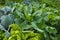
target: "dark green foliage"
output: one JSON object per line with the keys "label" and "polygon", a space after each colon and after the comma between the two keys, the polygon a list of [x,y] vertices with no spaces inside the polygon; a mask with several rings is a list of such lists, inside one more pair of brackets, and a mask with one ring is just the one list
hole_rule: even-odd
{"label": "dark green foliage", "polygon": [[1,18],[1,24],[7,29],[10,24],[12,24],[13,21],[11,17],[7,15],[3,15]]}
{"label": "dark green foliage", "polygon": [[[53,3],[57,1],[55,0],[50,1],[52,0],[47,1],[49,0],[41,0],[41,1],[45,3],[41,3],[40,0],[39,0],[39,2],[36,0],[23,0],[25,1],[20,0],[19,1],[19,2],[17,2],[18,0],[13,1],[15,0],[10,0],[8,4],[8,2],[5,4],[9,6],[5,6],[5,7],[1,9],[0,13],[1,15],[0,14],[0,19],[1,23],[0,21],[1,26],[0,24],[1,28],[0,26],[1,31],[4,31],[5,36],[4,37],[6,36],[7,37],[2,39],[11,40],[58,40],[57,33],[59,34],[60,30],[60,26],[59,28],[60,24],[60,13],[59,15],[60,10],[57,10],[59,9],[54,7],[56,6],[53,7],[54,4],[55,6],[55,3]],[[22,4],[21,2],[22,1]],[[11,2],[13,3],[10,3]],[[6,30],[7,29],[9,30]]]}
{"label": "dark green foliage", "polygon": [[59,9],[60,7],[60,0],[42,0],[42,2],[47,4],[48,5],[55,7]]}
{"label": "dark green foliage", "polygon": [[[45,40],[54,40],[56,38],[56,40],[57,40],[56,33],[57,33],[57,30],[55,29],[56,27],[55,26],[52,26],[52,24],[51,25],[46,23],[52,23],[54,20],[59,20],[59,19],[55,19],[55,17],[57,17],[58,16],[58,10],[50,7],[46,7],[46,4],[42,4],[41,5],[39,3],[35,3],[35,2],[31,3],[30,5],[24,5],[24,4],[22,5],[22,4],[19,5],[18,3],[16,7],[16,15],[15,16],[16,16],[15,23],[21,26],[22,30],[31,30],[35,32],[39,32],[44,34],[44,37],[46,37],[44,38]],[[49,37],[52,36],[53,38]],[[33,4],[34,3],[34,5]],[[22,21],[20,22],[20,21]],[[54,30],[52,31],[52,30]],[[51,34],[53,34],[51,35]],[[55,35],[53,36],[53,35]],[[37,5],[37,6],[36,5]],[[51,22],[50,22],[51,21]],[[55,27],[55,28],[54,28]],[[45,35],[46,35],[46,36]]]}
{"label": "dark green foliage", "polygon": [[5,2],[5,0],[0,0],[0,4],[4,4]]}
{"label": "dark green foliage", "polygon": [[1,16],[0,17],[0,24],[4,26],[5,29],[8,29],[10,24],[12,24],[14,19],[14,15],[9,13],[12,13],[14,9],[12,8],[11,10],[11,8],[7,6],[3,8],[0,10],[1,14],[0,12]]}

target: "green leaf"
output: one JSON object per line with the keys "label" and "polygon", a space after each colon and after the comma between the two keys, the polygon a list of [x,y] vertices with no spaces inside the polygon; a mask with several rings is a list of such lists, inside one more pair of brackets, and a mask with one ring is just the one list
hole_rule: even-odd
{"label": "green leaf", "polygon": [[36,30],[40,32],[44,32],[44,31],[38,28],[34,22],[31,22],[31,26]]}
{"label": "green leaf", "polygon": [[50,33],[55,34],[57,33],[57,30],[53,27],[48,27],[50,26],[46,27],[46,31]]}

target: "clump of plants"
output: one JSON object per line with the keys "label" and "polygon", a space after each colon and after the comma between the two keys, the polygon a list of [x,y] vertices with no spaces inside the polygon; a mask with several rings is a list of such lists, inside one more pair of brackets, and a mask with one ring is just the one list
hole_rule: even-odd
{"label": "clump of plants", "polygon": [[[59,33],[59,29],[60,29],[59,26],[60,26],[60,15],[59,15],[59,10],[55,8],[48,6],[46,4],[41,4],[37,2],[33,2],[29,4],[24,4],[24,3],[12,3],[12,5],[10,4],[9,5],[3,8],[0,10],[0,13],[1,15],[0,15],[0,30],[1,30],[0,32],[2,33],[3,32],[3,34],[1,35],[1,39],[4,39],[4,40],[58,40],[57,33]],[[1,32],[2,31],[2,32]],[[4,32],[3,31],[4,31]],[[4,35],[4,36],[3,35]],[[3,36],[3,37],[2,37]]]}

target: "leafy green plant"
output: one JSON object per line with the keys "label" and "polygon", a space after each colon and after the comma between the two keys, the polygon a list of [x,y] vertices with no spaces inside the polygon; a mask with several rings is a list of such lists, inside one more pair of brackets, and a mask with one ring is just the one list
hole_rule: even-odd
{"label": "leafy green plant", "polygon": [[[51,36],[57,33],[56,29],[54,27],[52,27],[52,24],[50,25],[49,24],[46,24],[50,22],[50,20],[52,21],[52,20],[55,20],[53,18],[54,18],[59,15],[54,13],[58,13],[58,10],[50,7],[46,7],[46,4],[43,4],[43,5],[42,4],[40,5],[38,4],[38,6],[37,7],[34,5],[31,4],[30,5],[24,5],[24,4],[23,5],[22,4],[19,6],[19,4],[17,4],[18,6],[16,6],[16,8],[17,10],[16,11],[15,13],[17,14],[15,16],[16,16],[15,23],[16,23],[21,26],[22,29],[24,30],[31,30],[30,28],[32,28],[32,30],[34,30],[35,32],[41,32],[41,33],[46,33],[44,35],[46,35],[47,38],[47,40],[55,40],[51,38],[50,36],[54,37],[54,36]],[[52,32],[53,29],[55,32]],[[48,27],[47,30],[45,28]],[[52,15],[51,17],[50,15]],[[35,31],[36,29],[37,31]],[[50,33],[51,31],[52,33]],[[50,35],[49,37],[48,35]],[[49,30],[49,31],[46,31]],[[56,40],[57,40],[57,37]],[[29,9],[29,8],[31,8]],[[47,8],[49,8],[47,9]],[[20,21],[22,21],[20,22]],[[50,29],[52,29],[50,30]],[[44,30],[46,30],[44,31]],[[47,32],[49,32],[47,33]],[[47,35],[47,34],[49,34]],[[53,34],[51,35],[51,34]],[[34,2],[33,2],[34,3]],[[19,6],[19,7],[18,7]],[[18,9],[17,9],[18,8]],[[57,11],[56,11],[57,10]],[[59,19],[58,19],[59,20]],[[50,26],[50,27],[49,27]],[[55,36],[56,37],[56,36]],[[45,40],[46,40],[46,39]]]}
{"label": "leafy green plant", "polygon": [[[14,2],[14,3],[12,3],[12,5],[10,4],[10,5],[9,4],[7,8],[5,7],[3,10],[6,13],[2,14],[3,12],[0,13],[1,14],[0,19],[1,19],[0,25],[1,24],[1,26],[0,29],[5,31],[5,36],[4,36],[5,38],[2,38],[7,40],[58,40],[58,38],[57,38],[57,33],[59,33],[59,30],[60,29],[59,26],[60,26],[60,15],[59,15],[59,10],[52,7],[54,7],[48,6],[46,4],[40,4],[41,3],[35,2],[35,1],[32,2],[30,4],[27,3],[27,4],[24,4],[24,3],[16,3]],[[8,30],[5,29],[5,28],[8,28]],[[11,8],[10,8],[11,7]],[[8,36],[7,35],[8,35]],[[6,37],[5,36],[6,36]],[[8,37],[8,38],[7,38]]]}
{"label": "leafy green plant", "polygon": [[11,36],[6,40],[34,40],[32,39],[38,40],[42,40],[43,39],[43,35],[41,33],[39,34],[40,33],[35,33],[32,31],[22,31],[20,27],[16,24],[11,24],[10,26],[11,30],[10,32]]}

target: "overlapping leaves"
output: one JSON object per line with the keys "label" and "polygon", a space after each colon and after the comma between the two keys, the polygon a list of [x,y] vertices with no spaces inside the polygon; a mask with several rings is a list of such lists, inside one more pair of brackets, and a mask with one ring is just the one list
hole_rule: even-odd
{"label": "overlapping leaves", "polygon": [[[15,6],[13,5],[13,7],[11,8],[12,12],[10,11],[11,13],[10,13],[6,15],[5,13],[4,16],[8,16],[8,17],[5,18],[5,21],[4,18],[2,20],[4,20],[6,23],[5,24],[7,24],[10,23],[8,26],[5,25],[5,26],[3,26],[3,28],[2,27],[0,28],[1,29],[3,30],[4,27],[6,26],[7,27],[9,28],[9,25],[10,25],[11,28],[11,30],[9,29],[10,30],[10,34],[12,35],[8,38],[9,40],[15,40],[16,37],[16,40],[33,40],[34,38],[35,40],[40,40],[39,38],[41,37],[39,36],[40,34],[39,33],[42,33],[43,35],[41,36],[42,37],[44,35],[44,40],[57,40],[56,33],[57,33],[57,30],[55,29],[57,27],[57,25],[59,25],[60,23],[59,23],[60,22],[60,18],[59,19],[60,15],[58,15],[59,14],[59,11],[56,9],[51,7],[46,7],[46,4],[41,4],[36,2],[32,2],[31,4],[28,5],[27,4],[20,4],[20,3],[16,3],[16,5]],[[27,33],[24,35],[24,32],[26,32],[27,30],[28,34]],[[12,24],[12,23],[15,23],[15,24]],[[33,31],[33,32],[30,32],[30,31]],[[8,21],[6,20],[9,19]],[[14,18],[14,19],[11,18]],[[2,22],[3,25],[3,22]],[[12,23],[9,22],[12,22]],[[33,33],[33,36],[32,36]],[[36,6],[36,5],[38,5]],[[13,11],[13,10],[15,10]],[[15,16],[13,17],[13,16]],[[6,19],[6,18],[8,18]],[[14,20],[12,21],[12,20]],[[21,28],[21,30],[20,29]],[[38,33],[36,34],[36,33]],[[23,35],[21,36],[21,35]],[[35,35],[37,35],[35,36]],[[22,37],[22,36],[24,36]],[[22,37],[22,39],[21,38]],[[31,37],[33,37],[31,38]],[[9,15],[9,16],[8,15]],[[14,17],[15,17],[15,18]],[[10,20],[11,19],[11,20]],[[6,21],[7,21],[7,22]],[[11,24],[11,25],[10,24]],[[19,26],[18,25],[19,25]],[[58,29],[58,28],[57,28]],[[59,29],[60,29],[60,28]],[[23,33],[22,32],[23,32]],[[23,38],[24,37],[24,38]],[[25,37],[26,37],[26,38]],[[36,37],[36,38],[35,38]]]}

